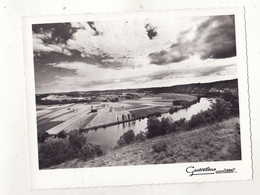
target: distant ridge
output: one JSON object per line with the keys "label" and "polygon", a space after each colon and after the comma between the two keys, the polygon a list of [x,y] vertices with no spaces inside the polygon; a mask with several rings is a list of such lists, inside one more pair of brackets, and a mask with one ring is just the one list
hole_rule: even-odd
{"label": "distant ridge", "polygon": [[161,93],[175,93],[194,94],[199,94],[204,95],[209,93],[213,93],[219,91],[221,91],[225,89],[238,90],[238,80],[236,79],[232,79],[234,80],[228,80],[212,82],[204,83],[196,83],[190,84],[178,85],[167,87],[157,87],[149,88],[137,89],[137,92],[143,93],[144,92]]}

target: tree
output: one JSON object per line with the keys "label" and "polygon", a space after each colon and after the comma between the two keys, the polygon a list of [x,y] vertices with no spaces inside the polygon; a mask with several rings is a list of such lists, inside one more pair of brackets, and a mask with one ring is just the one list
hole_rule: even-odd
{"label": "tree", "polygon": [[73,158],[74,151],[73,151],[68,142],[66,139],[50,137],[44,142],[45,143],[39,144],[39,167],[42,168],[46,168],[52,165],[59,164],[68,160],[72,158]]}
{"label": "tree", "polygon": [[37,138],[39,143],[43,143],[47,138],[51,136],[48,132],[41,131],[37,133]]}
{"label": "tree", "polygon": [[69,143],[70,143],[72,147],[75,152],[76,155],[80,153],[81,148],[85,145],[86,141],[86,137],[81,133],[77,130],[73,130],[68,133],[69,139],[68,137]]}
{"label": "tree", "polygon": [[212,109],[214,113],[214,115],[217,121],[220,121],[224,119],[230,118],[231,114],[232,104],[229,102],[224,101],[226,100],[221,99],[217,99],[215,104],[212,105]]}
{"label": "tree", "polygon": [[117,142],[117,145],[120,146],[128,145],[133,142],[134,142],[135,138],[135,135],[133,130],[129,130],[123,134],[119,139]]}
{"label": "tree", "polygon": [[103,152],[100,146],[92,143],[88,143],[84,145],[81,150],[81,159],[85,160],[92,159],[95,157],[97,157],[103,155]]}
{"label": "tree", "polygon": [[59,138],[63,138],[64,140],[67,136],[66,132],[63,130],[61,131],[57,134],[58,139]]}
{"label": "tree", "polygon": [[154,117],[149,117],[147,123],[147,130],[148,128],[147,134],[147,138],[154,138],[152,137],[157,136],[162,135],[161,130],[161,123],[158,118]]}
{"label": "tree", "polygon": [[171,125],[173,121],[171,117],[164,118],[164,116],[161,120],[161,134],[163,134],[167,133],[171,131]]}
{"label": "tree", "polygon": [[138,133],[135,137],[135,141],[142,142],[146,140],[146,136],[144,132],[140,131],[140,133]]}

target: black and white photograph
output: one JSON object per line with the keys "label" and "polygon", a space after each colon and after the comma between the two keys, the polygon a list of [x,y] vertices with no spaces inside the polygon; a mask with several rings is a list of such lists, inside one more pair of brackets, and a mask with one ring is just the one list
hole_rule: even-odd
{"label": "black and white photograph", "polygon": [[39,165],[39,169],[50,169],[161,164],[190,162],[223,161],[241,160],[240,130],[237,63],[235,20],[234,15],[222,15],[212,16],[203,16],[168,18],[154,18],[107,21],[94,21],[63,23],[33,24],[32,28],[37,120],[37,130]]}
{"label": "black and white photograph", "polygon": [[[243,30],[243,11],[239,9],[211,9],[202,11],[193,10],[110,14],[26,18],[24,22],[26,99],[27,105],[28,145],[30,163],[31,183],[36,189],[44,187],[83,187],[148,184],[155,183],[196,182],[247,179],[251,178],[250,139],[246,54]],[[42,181],[47,179],[53,181],[48,184]],[[139,173],[138,179],[134,176]]]}

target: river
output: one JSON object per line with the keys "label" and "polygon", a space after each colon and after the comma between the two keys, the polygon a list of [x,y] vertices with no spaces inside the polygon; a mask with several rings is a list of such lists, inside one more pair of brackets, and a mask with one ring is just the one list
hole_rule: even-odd
{"label": "river", "polygon": [[[116,125],[111,126],[104,128],[99,128],[95,130],[91,130],[84,134],[87,136],[87,142],[92,142],[92,143],[100,145],[103,151],[107,152],[117,145],[115,144],[122,134],[131,129],[135,132],[135,134],[139,133],[141,131],[146,131],[147,123],[147,118],[146,118],[142,120],[133,121]],[[186,109],[182,109],[172,114],[167,113],[163,114],[160,118],[165,117],[170,117],[175,121],[184,118],[188,120],[192,117],[191,116],[200,112],[208,109],[214,100],[215,99],[209,98],[201,98],[199,102],[193,105]]]}

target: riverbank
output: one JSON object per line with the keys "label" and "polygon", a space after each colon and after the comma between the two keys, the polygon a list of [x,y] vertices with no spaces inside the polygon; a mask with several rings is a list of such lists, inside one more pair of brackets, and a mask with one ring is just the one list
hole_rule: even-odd
{"label": "riverbank", "polygon": [[[200,96],[198,96],[193,100],[189,101],[185,100],[177,100],[173,101],[173,105],[167,107],[167,106],[157,108],[157,107],[147,109],[146,107],[145,111],[146,115],[145,116],[139,113],[137,115],[137,111],[135,114],[130,112],[131,114],[131,119],[125,119],[121,121],[118,121],[104,124],[100,125],[93,126],[84,128],[85,129],[80,129],[81,132],[87,132],[90,130],[96,130],[100,128],[105,128],[110,127],[116,125],[122,124],[126,124],[133,121],[140,121],[148,118],[153,116],[160,117],[163,115],[168,113],[172,115],[172,114],[176,113],[181,110],[186,109],[187,109],[193,105],[194,105],[200,102]],[[132,116],[133,114],[134,116],[133,118]]]}
{"label": "riverbank", "polygon": [[[145,142],[136,143],[120,148],[111,151],[104,155],[88,161],[76,159],[51,167],[52,168],[71,168],[92,167],[115,166],[136,165],[159,164],[172,163],[193,162],[216,161],[237,160],[241,160],[240,139],[239,129],[236,128],[236,124],[239,122],[239,118],[232,118],[219,123],[212,124],[201,128],[195,129],[191,131],[184,131],[168,134],[143,141]],[[168,148],[164,151],[158,153],[153,151],[153,145],[162,143],[166,144]]]}

